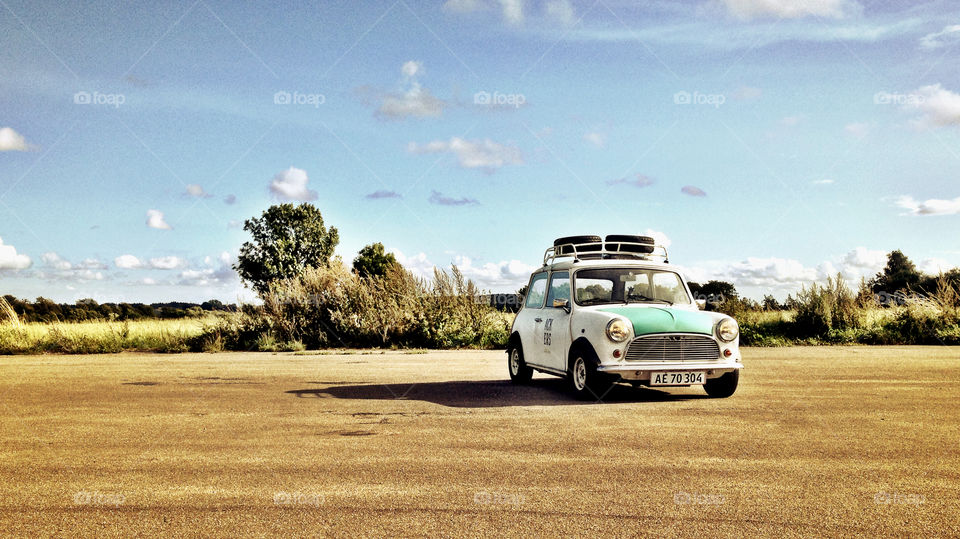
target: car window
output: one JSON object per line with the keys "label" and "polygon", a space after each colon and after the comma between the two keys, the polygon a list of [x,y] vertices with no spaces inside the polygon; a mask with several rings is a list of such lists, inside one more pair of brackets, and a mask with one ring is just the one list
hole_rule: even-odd
{"label": "car window", "polygon": [[685,288],[677,275],[673,273],[660,272],[653,275],[654,298],[670,301],[673,303],[687,303],[689,302]]}
{"label": "car window", "polygon": [[582,304],[599,303],[605,303],[610,302],[614,287],[613,280],[601,278],[578,277],[576,280],[576,295],[578,303]]}
{"label": "car window", "polygon": [[606,303],[656,303],[689,304],[690,300],[682,279],[674,272],[655,269],[639,268],[598,268],[578,270],[574,277],[576,294],[575,299],[579,305],[590,305]]}
{"label": "car window", "polygon": [[546,289],[547,277],[547,272],[537,274],[533,277],[529,285],[524,305],[531,308],[537,308],[542,307]]}
{"label": "car window", "polygon": [[552,276],[546,306],[551,307],[555,306],[555,301],[565,300],[569,302],[571,297],[570,290],[570,285],[569,272],[564,271],[562,272],[554,272]]}

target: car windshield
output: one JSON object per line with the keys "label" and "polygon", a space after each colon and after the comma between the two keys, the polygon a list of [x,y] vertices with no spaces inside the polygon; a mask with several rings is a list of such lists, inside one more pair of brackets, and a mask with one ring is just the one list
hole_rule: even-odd
{"label": "car windshield", "polygon": [[635,303],[690,304],[690,299],[681,277],[676,272],[647,268],[604,268],[579,270],[575,275],[575,300],[578,305],[589,305],[613,303]]}

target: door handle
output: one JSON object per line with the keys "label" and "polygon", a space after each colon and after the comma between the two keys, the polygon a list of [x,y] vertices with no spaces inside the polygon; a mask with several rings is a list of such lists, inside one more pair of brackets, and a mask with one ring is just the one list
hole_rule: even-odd
{"label": "door handle", "polygon": [[537,319],[536,317],[534,321],[537,323],[539,323],[543,321],[543,319],[538,317]]}

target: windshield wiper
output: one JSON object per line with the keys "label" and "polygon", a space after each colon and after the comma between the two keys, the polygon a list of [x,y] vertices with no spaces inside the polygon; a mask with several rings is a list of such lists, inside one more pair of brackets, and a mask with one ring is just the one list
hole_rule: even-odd
{"label": "windshield wiper", "polygon": [[672,306],[673,302],[663,299],[651,298],[641,295],[631,295],[627,297],[627,303],[629,303],[631,299],[637,299],[641,302],[660,302]]}

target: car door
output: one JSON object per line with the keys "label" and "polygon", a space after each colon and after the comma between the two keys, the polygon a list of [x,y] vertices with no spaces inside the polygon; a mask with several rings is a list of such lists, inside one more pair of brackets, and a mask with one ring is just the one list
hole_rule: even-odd
{"label": "car door", "polygon": [[546,288],[548,280],[548,273],[544,271],[532,275],[527,291],[523,307],[518,313],[514,323],[514,329],[520,336],[526,364],[544,366],[546,362],[542,347],[543,331],[543,307],[546,296]]}
{"label": "car door", "polygon": [[570,316],[569,311],[572,307],[570,275],[569,271],[554,271],[551,276],[548,288],[546,301],[542,310],[542,338],[543,354],[545,358],[545,366],[558,371],[566,372],[568,355],[571,341],[570,328]]}

